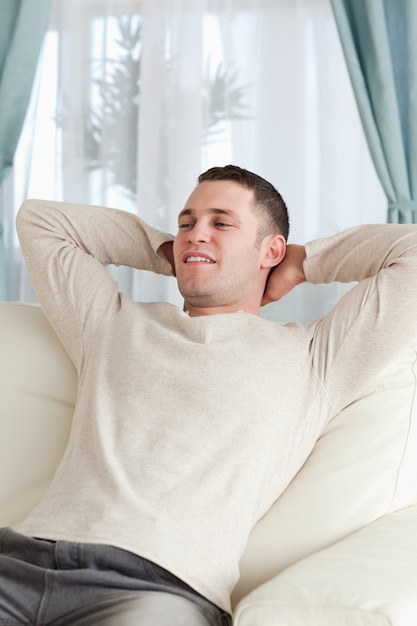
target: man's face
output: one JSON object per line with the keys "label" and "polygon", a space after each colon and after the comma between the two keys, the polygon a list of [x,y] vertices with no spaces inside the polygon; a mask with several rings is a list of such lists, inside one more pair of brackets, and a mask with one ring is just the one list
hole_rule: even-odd
{"label": "man's face", "polygon": [[253,192],[232,181],[204,181],[193,191],[179,217],[179,230],[173,245],[176,274],[180,291],[185,300],[185,308],[211,309],[216,308],[224,312],[235,310],[251,310],[255,299],[257,308],[263,288],[261,272],[262,245],[257,241],[258,221],[252,206],[253,200]]}

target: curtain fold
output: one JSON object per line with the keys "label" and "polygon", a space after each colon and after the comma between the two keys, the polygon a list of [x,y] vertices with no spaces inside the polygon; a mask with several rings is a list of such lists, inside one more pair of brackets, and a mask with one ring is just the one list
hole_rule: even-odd
{"label": "curtain fold", "polygon": [[[39,53],[48,22],[51,0],[2,0],[1,5],[0,34],[0,186],[12,167],[14,155],[21,131],[29,101]],[[4,194],[0,194],[0,299],[6,299],[7,293],[6,268],[5,263],[3,218],[4,212]]]}
{"label": "curtain fold", "polygon": [[416,68],[417,50],[417,6],[415,0],[331,0],[333,10],[359,112],[374,164],[388,201],[387,221],[395,223],[417,223],[417,72]]}

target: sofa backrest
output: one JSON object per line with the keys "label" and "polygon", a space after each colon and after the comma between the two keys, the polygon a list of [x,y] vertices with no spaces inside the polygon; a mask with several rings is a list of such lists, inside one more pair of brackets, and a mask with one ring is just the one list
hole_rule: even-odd
{"label": "sofa backrest", "polygon": [[[308,460],[284,493],[252,531],[241,561],[241,576],[233,595],[233,604],[250,591],[300,559],[332,544],[387,513],[407,506],[417,501],[417,411],[415,401],[417,370],[416,348],[412,346],[402,352],[390,366],[386,368],[360,398],[332,420],[319,440]],[[0,526],[13,524],[21,519],[40,498],[47,488],[63,453],[68,438],[76,396],[77,379],[74,367],[39,307],[17,303],[0,303]]]}

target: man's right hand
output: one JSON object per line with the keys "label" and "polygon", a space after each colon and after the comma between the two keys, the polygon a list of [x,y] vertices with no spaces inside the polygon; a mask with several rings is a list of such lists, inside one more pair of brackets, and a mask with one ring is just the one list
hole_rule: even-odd
{"label": "man's right hand", "polygon": [[173,241],[168,241],[160,245],[158,251],[159,251],[163,254],[170,264],[171,264],[174,275],[175,275],[175,266],[173,252]]}
{"label": "man's right hand", "polygon": [[284,258],[279,265],[273,268],[268,278],[263,298],[261,304],[263,306],[272,302],[279,300],[293,289],[297,285],[306,281],[303,266],[304,261],[306,257],[305,247],[303,245],[289,244],[286,249],[286,253]]}

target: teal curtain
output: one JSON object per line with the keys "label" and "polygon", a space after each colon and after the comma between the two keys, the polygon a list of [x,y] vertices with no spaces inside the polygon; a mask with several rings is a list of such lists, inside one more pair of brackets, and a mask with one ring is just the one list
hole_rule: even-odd
{"label": "teal curtain", "polygon": [[[0,5],[0,186],[6,177],[13,164],[13,159],[23,124],[31,93],[32,86],[43,38],[46,31],[51,5],[51,0],[1,0]],[[5,299],[7,295],[6,264],[4,249],[2,215],[3,211],[0,204],[0,299]]]}
{"label": "teal curtain", "polygon": [[397,223],[417,223],[417,0],[331,0],[332,6],[363,127],[376,170],[388,200],[388,210],[387,221]]}

